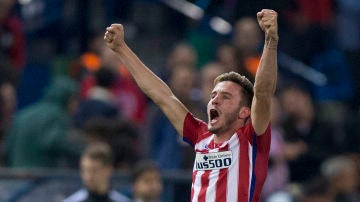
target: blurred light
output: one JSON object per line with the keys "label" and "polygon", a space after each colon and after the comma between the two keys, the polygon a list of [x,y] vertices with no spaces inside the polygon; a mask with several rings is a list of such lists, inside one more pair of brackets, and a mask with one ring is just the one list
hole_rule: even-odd
{"label": "blurred light", "polygon": [[280,191],[282,192],[276,192],[269,197],[266,201],[267,202],[292,202],[293,200],[290,194],[286,192]]}
{"label": "blurred light", "polygon": [[21,5],[25,5],[31,3],[32,0],[18,0],[18,1]]}
{"label": "blurred light", "polygon": [[204,10],[198,6],[192,3],[188,2],[184,0],[164,0],[162,1],[170,7],[178,11],[191,18],[196,20],[200,20],[204,15]]}
{"label": "blurred light", "polygon": [[328,80],[327,76],[321,72],[309,66],[285,53],[279,51],[278,56],[278,61],[280,65],[295,74],[318,86],[323,86],[327,84]]}
{"label": "blurred light", "polygon": [[221,34],[227,34],[231,33],[232,29],[232,25],[223,19],[219,17],[214,17],[212,18],[211,18],[209,23],[211,28],[217,32]]}

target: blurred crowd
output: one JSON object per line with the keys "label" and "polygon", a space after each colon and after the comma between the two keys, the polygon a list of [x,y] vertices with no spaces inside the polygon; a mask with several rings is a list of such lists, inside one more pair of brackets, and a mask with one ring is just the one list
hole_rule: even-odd
{"label": "blurred crowd", "polygon": [[[161,171],[175,169],[192,170],[194,155],[192,148],[183,143],[176,131],[161,111],[141,92],[124,67],[103,41],[104,30],[110,24],[116,22],[124,24],[126,40],[147,65],[166,81],[176,96],[198,117],[207,121],[206,108],[213,85],[213,79],[222,72],[238,71],[253,81],[260,58],[264,40],[255,18],[256,12],[264,8],[276,9],[279,15],[279,73],[277,91],[273,99],[272,118],[272,135],[268,175],[263,191],[263,201],[298,201],[315,202],[328,201],[345,202],[360,201],[360,0],[269,0],[183,1],[199,5],[205,15],[200,19],[194,19],[168,6],[162,1],[143,1],[33,0],[29,1],[1,0],[0,5],[0,155],[1,167],[18,168],[78,168],[81,155],[89,144],[101,142],[109,146],[114,156],[113,167],[119,171],[133,169],[136,164],[146,159],[154,160]],[[231,24],[231,33],[218,32],[212,28],[212,18],[218,16]],[[190,187],[179,187],[179,196],[190,192]]]}

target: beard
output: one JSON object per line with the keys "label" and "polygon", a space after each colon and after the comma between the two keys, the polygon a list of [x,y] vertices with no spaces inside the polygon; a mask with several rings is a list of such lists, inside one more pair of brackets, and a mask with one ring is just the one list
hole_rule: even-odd
{"label": "beard", "polygon": [[232,112],[227,114],[223,114],[223,117],[224,121],[223,125],[217,126],[217,127],[209,125],[208,129],[211,133],[219,135],[221,133],[230,129],[234,122],[238,119],[238,115],[240,110],[240,105],[237,109]]}

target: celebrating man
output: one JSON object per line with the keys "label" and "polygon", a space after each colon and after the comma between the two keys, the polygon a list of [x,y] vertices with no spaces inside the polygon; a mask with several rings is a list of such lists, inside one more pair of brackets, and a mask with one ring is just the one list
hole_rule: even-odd
{"label": "celebrating man", "polygon": [[119,24],[114,24],[107,28],[104,38],[108,46],[118,55],[120,60],[128,69],[143,92],[156,103],[174,126],[183,139],[192,145],[196,152],[196,157],[193,170],[193,178],[191,196],[191,201],[213,201],[217,202],[234,201],[259,201],[262,186],[266,178],[270,143],[270,112],[271,98],[276,88],[277,72],[277,49],[278,37],[277,14],[274,10],[264,9],[256,14],[260,28],[265,32],[265,43],[260,63],[256,74],[254,86],[248,79],[235,72],[231,72],[219,75],[214,82],[215,86],[213,90],[207,107],[208,123],[195,118],[181,102],[176,98],[167,85],[148,68],[138,58],[125,43],[123,26]]}

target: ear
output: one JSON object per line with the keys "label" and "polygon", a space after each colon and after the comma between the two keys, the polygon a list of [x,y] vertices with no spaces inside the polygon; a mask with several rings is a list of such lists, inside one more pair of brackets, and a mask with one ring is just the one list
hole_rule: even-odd
{"label": "ear", "polygon": [[249,117],[251,113],[250,108],[245,106],[242,106],[239,111],[239,113],[238,118],[241,119],[245,119]]}

